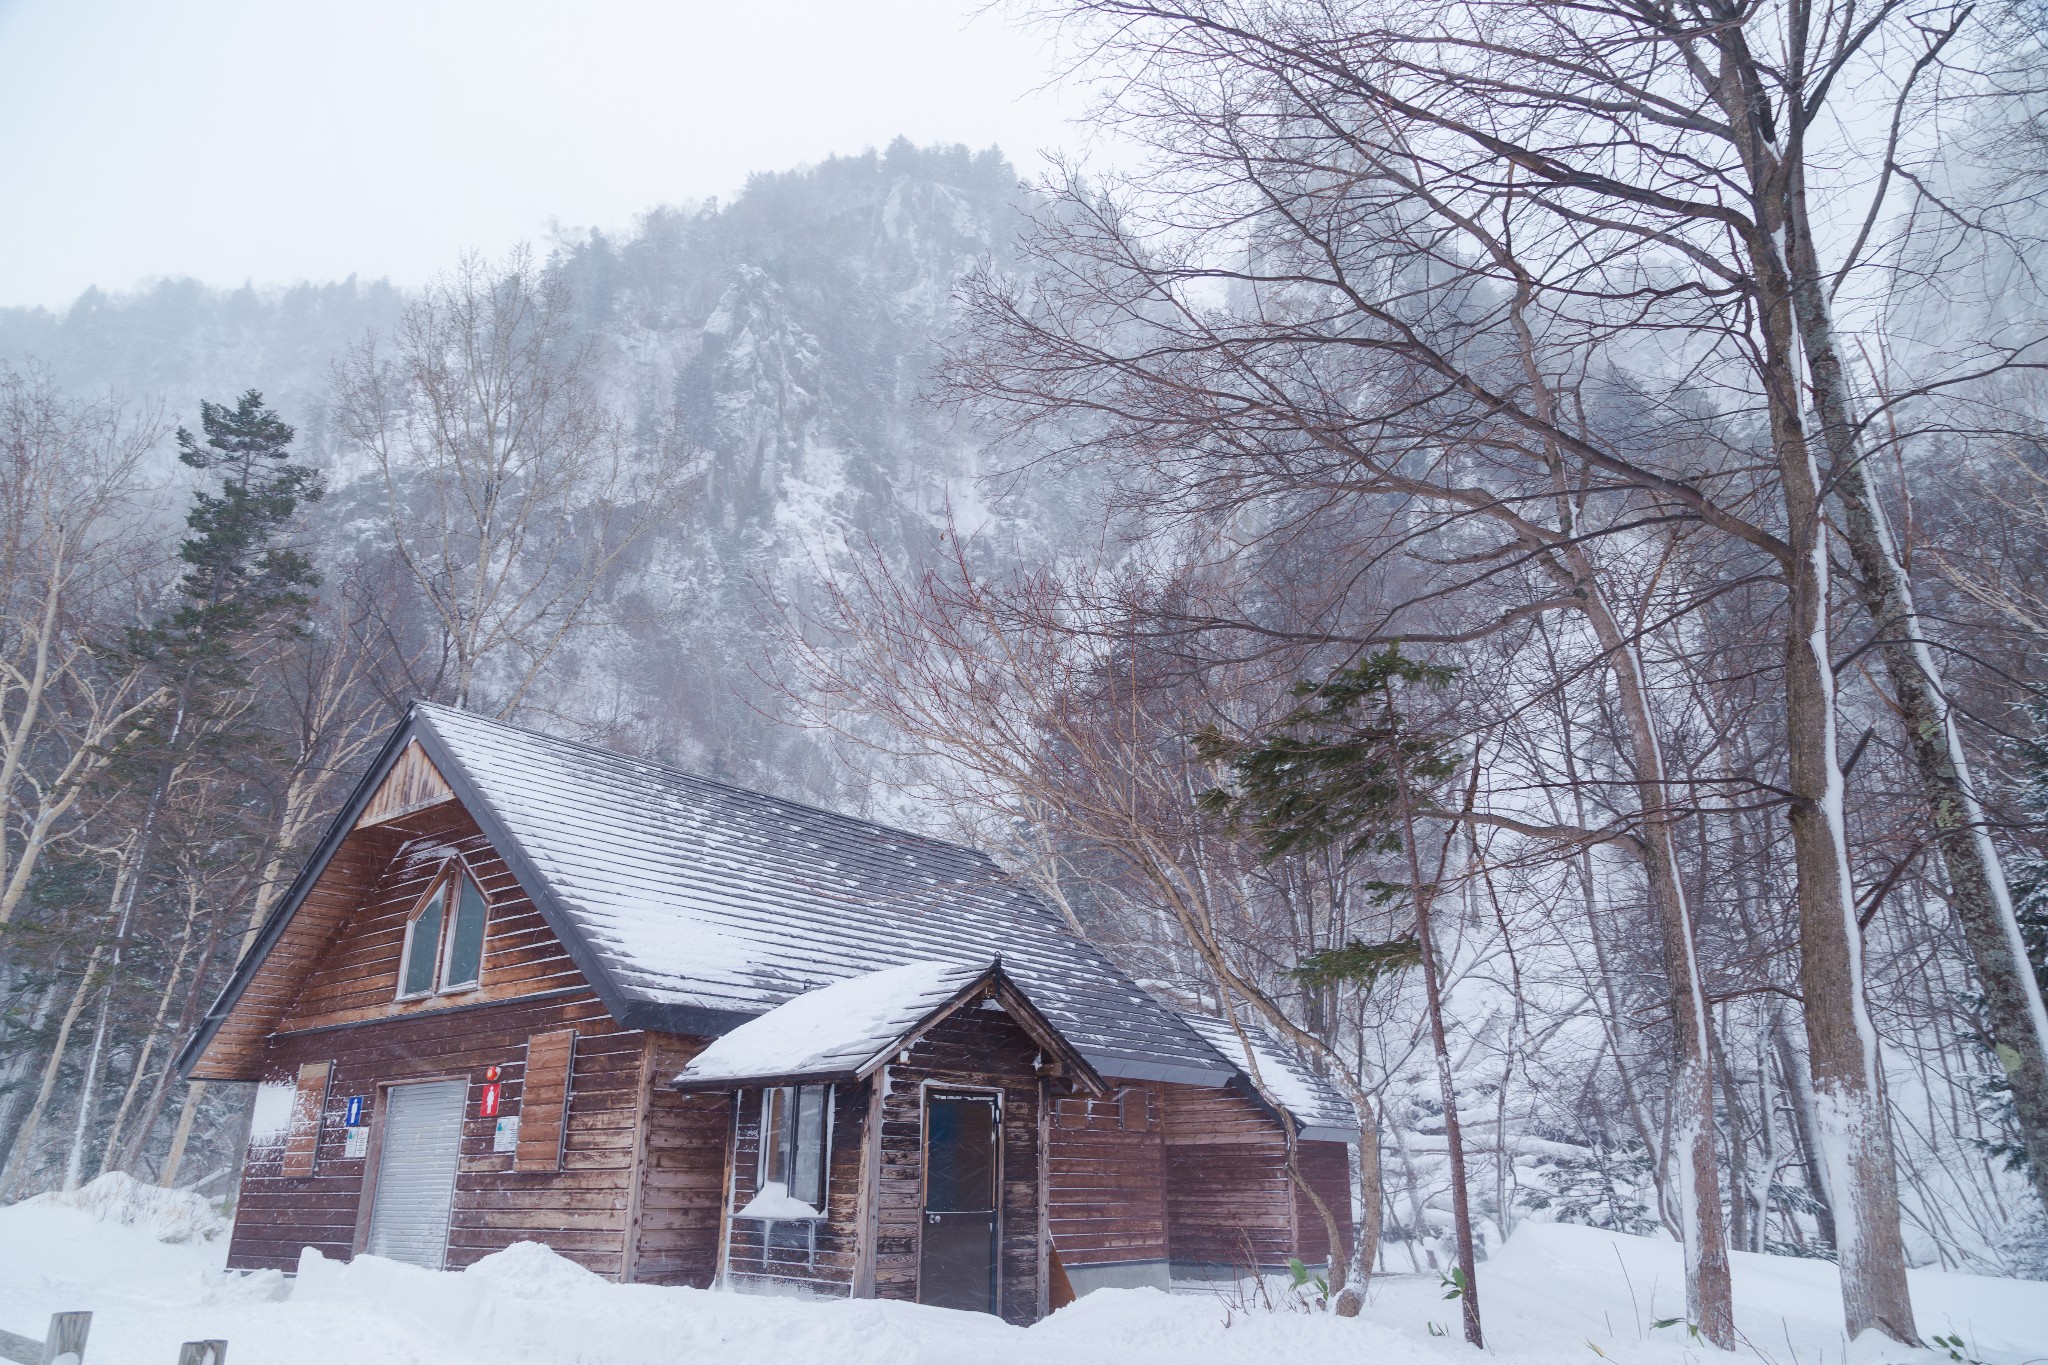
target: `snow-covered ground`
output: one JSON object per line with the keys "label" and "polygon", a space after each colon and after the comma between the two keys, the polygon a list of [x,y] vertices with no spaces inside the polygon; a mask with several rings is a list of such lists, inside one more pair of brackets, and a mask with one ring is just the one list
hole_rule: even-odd
{"label": "snow-covered ground", "polygon": [[[1363,1319],[1346,1322],[1238,1291],[1101,1291],[1028,1330],[978,1315],[886,1302],[825,1302],[607,1283],[532,1243],[515,1247],[460,1273],[434,1273],[366,1257],[349,1266],[308,1257],[298,1279],[223,1272],[224,1237],[195,1196],[159,1195],[110,1179],[67,1200],[49,1196],[0,1209],[0,1329],[39,1336],[53,1310],[91,1309],[95,1313],[85,1365],[172,1365],[182,1340],[226,1338],[234,1365],[364,1359],[384,1365],[630,1365],[777,1359],[801,1365],[1014,1365],[1074,1362],[1445,1365],[1470,1356],[1458,1337],[1457,1303],[1445,1301],[1435,1276],[1382,1276]],[[1481,1271],[1480,1285],[1492,1356],[1521,1365],[1705,1365],[1713,1355],[1654,1321],[1683,1313],[1677,1247],[1575,1226],[1525,1223]],[[1844,1359],[1833,1267],[1821,1262],[1738,1255],[1735,1284],[1746,1358],[1778,1365],[1824,1365]],[[1992,1365],[2048,1360],[2048,1284],[1922,1271],[1912,1281],[1923,1332],[1960,1335],[1965,1357]]]}

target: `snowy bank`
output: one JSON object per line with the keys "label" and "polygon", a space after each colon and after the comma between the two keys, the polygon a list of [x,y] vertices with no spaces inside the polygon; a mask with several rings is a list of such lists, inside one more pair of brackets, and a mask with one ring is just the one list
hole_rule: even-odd
{"label": "snowy bank", "polygon": [[[519,1244],[462,1272],[435,1273],[367,1256],[347,1265],[307,1253],[297,1279],[223,1272],[223,1239],[160,1240],[185,1222],[144,1216],[149,1197],[108,1187],[92,1197],[40,1198],[0,1210],[0,1329],[38,1333],[52,1310],[86,1308],[95,1313],[88,1365],[169,1365],[181,1340],[223,1336],[237,1365],[289,1365],[346,1354],[393,1365],[670,1365],[677,1361],[793,1358],[805,1365],[1045,1365],[1045,1361],[1181,1365],[1351,1365],[1450,1365],[1470,1357],[1435,1275],[1381,1276],[1363,1319],[1347,1322],[1290,1308],[1283,1292],[1103,1290],[1027,1330],[983,1316],[898,1303],[811,1300],[608,1283],[535,1243]],[[1683,1311],[1677,1246],[1572,1226],[1525,1224],[1480,1273],[1492,1358],[1518,1365],[1700,1365],[1712,1356],[1654,1321]],[[1838,1365],[1844,1357],[1833,1267],[1823,1262],[1737,1255],[1734,1269],[1740,1327],[1753,1346],[1738,1358],[1776,1365]],[[1985,1365],[2016,1365],[2048,1355],[2048,1284],[1915,1271],[1912,1283],[1923,1331],[1959,1334]]]}
{"label": "snowy bank", "polygon": [[97,1221],[130,1227],[160,1242],[208,1241],[225,1236],[232,1225],[203,1197],[190,1191],[144,1185],[125,1173],[106,1173],[77,1190],[39,1195],[26,1202],[30,1205],[76,1209]]}

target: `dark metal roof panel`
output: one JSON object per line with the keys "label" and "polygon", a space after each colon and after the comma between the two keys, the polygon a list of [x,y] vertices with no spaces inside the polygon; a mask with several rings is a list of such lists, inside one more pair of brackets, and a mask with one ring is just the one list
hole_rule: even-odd
{"label": "dark metal roof panel", "polygon": [[582,944],[577,957],[631,1016],[726,1021],[759,1014],[831,981],[916,961],[1002,958],[1003,966],[1065,1037],[1104,1075],[1220,1083],[1232,1070],[1200,1036],[1066,927],[1054,911],[979,852],[437,706],[419,704],[413,715],[462,772],[449,780],[489,809],[478,820],[503,831]]}
{"label": "dark metal roof panel", "polygon": [[1296,1047],[1279,1039],[1261,1023],[1249,1021],[1242,1023],[1243,1037],[1228,1019],[1186,1013],[1182,1018],[1217,1049],[1265,1100],[1293,1116],[1303,1138],[1352,1142],[1358,1140],[1359,1118],[1348,1098],[1312,1066]]}

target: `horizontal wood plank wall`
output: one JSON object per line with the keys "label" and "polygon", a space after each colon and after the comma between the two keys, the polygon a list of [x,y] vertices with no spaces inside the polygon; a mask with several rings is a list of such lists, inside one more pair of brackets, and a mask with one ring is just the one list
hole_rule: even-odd
{"label": "horizontal wood plank wall", "polygon": [[[1348,1145],[1330,1141],[1299,1141],[1297,1148],[1297,1165],[1303,1177],[1325,1203],[1336,1220],[1343,1238],[1350,1238],[1352,1221]],[[1301,1248],[1298,1253],[1306,1263],[1315,1264],[1327,1261],[1331,1253],[1326,1226],[1313,1203],[1296,1185],[1297,1219]]]}
{"label": "horizontal wood plank wall", "polygon": [[1133,1083],[1107,1097],[1068,1096],[1053,1103],[1048,1166],[1051,1237],[1064,1265],[1070,1266],[1168,1260],[1163,1092],[1159,1083]]}
{"label": "horizontal wood plank wall", "polygon": [[[386,855],[387,866],[303,978],[293,1003],[277,1027],[286,1031],[421,1014],[586,984],[565,949],[476,824],[458,802],[448,802],[376,827],[399,840]],[[404,1002],[395,1001],[405,931],[412,910],[450,856],[461,855],[490,901],[479,987],[472,990]]]}
{"label": "horizontal wood plank wall", "polygon": [[306,977],[332,940],[367,903],[397,850],[409,837],[402,827],[382,826],[352,831],[344,840],[245,989],[231,1016],[223,1023],[195,1065],[191,1077],[204,1080],[256,1080],[263,1072],[266,1039],[294,1004]]}
{"label": "horizontal wood plank wall", "polygon": [[[345,1109],[349,1096],[360,1095],[373,1122],[382,1104],[378,1086],[400,1081],[459,1078],[470,1083],[446,1263],[457,1268],[520,1240],[540,1241],[602,1275],[619,1274],[625,1249],[644,1034],[619,1031],[595,996],[586,993],[276,1037],[270,1045],[264,1074],[294,1078],[305,1063],[332,1061],[311,1176],[285,1177],[282,1145],[248,1154],[228,1260],[232,1269],[293,1268],[301,1248],[310,1245],[333,1259],[350,1257],[367,1227],[364,1194],[367,1159],[346,1156]],[[512,1154],[493,1152],[495,1120],[479,1114],[486,1068],[501,1067],[501,1115],[520,1112],[526,1041],[535,1034],[572,1026],[578,1033],[571,1104],[560,1172],[515,1173]]]}
{"label": "horizontal wood plank wall", "polygon": [[640,1202],[631,1277],[637,1282],[708,1287],[715,1276],[726,1148],[731,1132],[731,1096],[712,1093],[679,1094],[669,1082],[710,1040],[649,1033],[647,1128],[643,1144]]}
{"label": "horizontal wood plank wall", "polygon": [[[757,1194],[762,1092],[758,1087],[741,1093],[735,1148],[733,1213],[730,1225],[727,1273],[735,1282],[768,1282],[798,1286],[835,1297],[850,1294],[857,1260],[861,1139],[868,1113],[867,1084],[841,1084],[834,1091],[824,1219],[816,1222],[741,1218],[736,1214]],[[723,1164],[716,1168],[716,1177],[723,1177]]]}
{"label": "horizontal wood plank wall", "polygon": [[915,1043],[908,1063],[892,1063],[887,1069],[888,1089],[884,1095],[877,1205],[876,1297],[914,1300],[917,1296],[919,1240],[922,1223],[922,1083],[1001,1089],[1003,1095],[999,1296],[1001,1316],[1014,1323],[1030,1323],[1037,1318],[1039,1201],[1037,1046],[1007,1014],[968,1006],[942,1020]]}
{"label": "horizontal wood plank wall", "polygon": [[1285,1138],[1278,1121],[1243,1093],[1221,1089],[1169,1084],[1163,1086],[1168,1243],[1175,1266],[1216,1270],[1283,1267],[1298,1248],[1295,1193],[1286,1168]]}

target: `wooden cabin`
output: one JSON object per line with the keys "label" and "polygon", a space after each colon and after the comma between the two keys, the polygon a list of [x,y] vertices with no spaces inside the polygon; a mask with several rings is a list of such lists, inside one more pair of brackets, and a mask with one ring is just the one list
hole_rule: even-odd
{"label": "wooden cabin", "polygon": [[1318,1200],[1348,1225],[1352,1109],[1298,1056],[1255,1028],[1178,1014],[1135,984],[1037,897],[976,852],[437,706],[417,703],[395,730],[178,1060],[187,1077],[257,1086],[228,1265],[294,1269],[303,1248],[452,1268],[529,1239],[617,1280],[908,1299],[1033,1321],[1074,1291],[1323,1262],[1330,1252]]}

